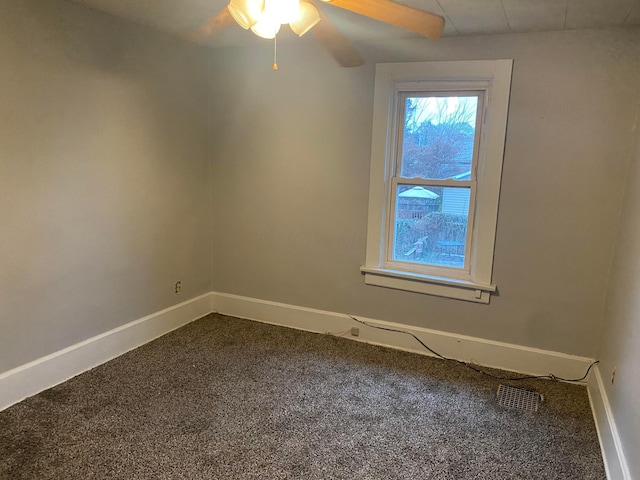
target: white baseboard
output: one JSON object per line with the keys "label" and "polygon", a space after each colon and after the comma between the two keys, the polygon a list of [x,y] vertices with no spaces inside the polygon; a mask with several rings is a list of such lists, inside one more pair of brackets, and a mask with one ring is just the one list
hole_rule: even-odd
{"label": "white baseboard", "polygon": [[[429,355],[427,351],[409,335],[379,330],[355,323],[347,314],[319,310],[228,294],[211,292],[134,321],[6,372],[0,374],[0,410],[47,389],[214,311],[233,316],[319,333],[336,333],[345,332],[355,325],[361,329],[358,337],[345,336],[353,340]],[[461,335],[399,324],[369,318],[357,317],[367,323],[407,331],[415,335],[432,348],[445,356],[489,367],[535,375],[545,375],[551,373],[562,378],[581,378],[593,359]]]}
{"label": "white baseboard", "polygon": [[[436,351],[447,357],[511,371],[535,375],[553,374],[558,377],[573,379],[581,378],[593,360],[589,358],[582,357],[439,331],[393,323],[369,318],[356,317],[370,324],[403,330],[412,333]],[[344,332],[355,326],[360,328],[359,337],[345,336],[350,339],[423,354],[430,355],[418,342],[409,335],[379,330],[358,324],[346,314],[319,310],[228,294],[212,292],[212,303],[214,311],[232,316],[319,333],[337,333]]]}
{"label": "white baseboard", "polygon": [[89,339],[0,374],[0,411],[28,397],[45,390],[146,343],[205,315],[212,311],[211,294],[208,293],[136,320]]}
{"label": "white baseboard", "polygon": [[599,368],[596,366],[593,370],[593,374],[590,378],[588,384],[589,397],[599,439],[608,480],[630,480],[632,479],[625,456],[623,451],[621,442]]}

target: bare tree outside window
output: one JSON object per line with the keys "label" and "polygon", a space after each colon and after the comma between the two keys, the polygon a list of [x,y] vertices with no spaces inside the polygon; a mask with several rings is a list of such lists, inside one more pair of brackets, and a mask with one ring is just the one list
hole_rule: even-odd
{"label": "bare tree outside window", "polygon": [[410,97],[406,100],[400,176],[407,178],[444,179],[462,174],[471,169],[473,154],[478,97]]}

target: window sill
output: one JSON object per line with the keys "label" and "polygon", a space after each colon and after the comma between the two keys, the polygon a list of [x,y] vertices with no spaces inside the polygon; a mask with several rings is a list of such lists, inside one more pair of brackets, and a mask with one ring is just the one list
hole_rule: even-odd
{"label": "window sill", "polygon": [[407,272],[403,271],[374,268],[364,266],[359,269],[365,276],[365,284],[407,291],[444,297],[479,303],[489,304],[491,293],[496,291],[496,285],[480,284],[474,282]]}

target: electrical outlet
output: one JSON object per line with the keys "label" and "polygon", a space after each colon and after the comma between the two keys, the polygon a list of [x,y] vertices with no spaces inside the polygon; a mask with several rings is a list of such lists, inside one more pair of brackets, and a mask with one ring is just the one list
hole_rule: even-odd
{"label": "electrical outlet", "polygon": [[181,281],[177,281],[175,284],[175,294],[181,294],[182,292],[182,288]]}
{"label": "electrical outlet", "polygon": [[356,337],[359,336],[359,328],[357,327],[352,327],[350,331],[351,335]]}
{"label": "electrical outlet", "polygon": [[611,383],[614,384],[615,380],[616,372],[616,368],[614,367],[612,371],[611,378]]}

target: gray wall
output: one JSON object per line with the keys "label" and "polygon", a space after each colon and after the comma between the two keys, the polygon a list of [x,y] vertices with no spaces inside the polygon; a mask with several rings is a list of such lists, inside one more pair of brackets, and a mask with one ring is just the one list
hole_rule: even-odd
{"label": "gray wall", "polygon": [[[269,69],[272,47],[216,52],[211,72],[212,94],[213,290],[285,303],[354,314],[579,355],[595,356],[604,303],[605,282],[612,256],[638,93],[640,34],[639,29],[489,36],[473,38],[445,38],[436,44],[425,40],[395,40],[364,50],[367,65],[357,69],[340,69],[309,37],[279,47],[279,72]],[[359,267],[364,263],[374,74],[374,62],[514,58],[513,79],[493,276],[500,292],[487,306],[364,285]]]}
{"label": "gray wall", "polygon": [[[602,334],[598,358],[602,361],[599,366],[604,382],[605,388],[616,423],[631,474],[631,478],[640,478],[640,459],[637,454],[640,450],[640,386],[638,370],[640,362],[640,167],[640,125],[637,124],[635,149],[631,161],[631,166],[625,190],[623,207],[617,245],[610,276]],[[614,368],[616,369],[615,383],[611,384],[611,375]],[[640,116],[640,105],[637,110]]]}
{"label": "gray wall", "polygon": [[[64,1],[34,0],[0,0],[0,251],[0,373],[201,293],[210,291],[210,230],[206,118],[205,55],[199,50],[171,38]],[[184,295],[176,296],[172,290],[176,279],[184,283]]]}

